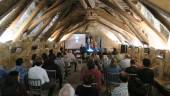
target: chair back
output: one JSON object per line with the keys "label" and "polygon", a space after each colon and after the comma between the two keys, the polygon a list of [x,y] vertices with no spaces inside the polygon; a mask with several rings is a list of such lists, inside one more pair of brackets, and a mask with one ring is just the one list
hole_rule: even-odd
{"label": "chair back", "polygon": [[41,89],[41,80],[39,79],[28,79],[28,83],[30,91],[32,88],[33,90],[36,89]]}
{"label": "chair back", "polygon": [[121,73],[115,73],[105,72],[104,75],[106,84],[119,84],[120,82],[119,74]]}
{"label": "chair back", "polygon": [[48,90],[43,90],[42,86],[40,85],[42,84],[40,79],[28,79],[28,81],[29,88],[30,94],[29,92],[30,96],[38,95],[39,96],[47,96],[48,94]]}
{"label": "chair back", "polygon": [[119,74],[121,73],[116,73],[104,72],[104,78],[106,86],[106,92],[107,96],[111,96],[111,93],[114,88],[118,86],[119,86],[120,82],[120,79]]}
{"label": "chair back", "polygon": [[56,76],[56,70],[46,70],[49,78],[50,80],[58,78]]}

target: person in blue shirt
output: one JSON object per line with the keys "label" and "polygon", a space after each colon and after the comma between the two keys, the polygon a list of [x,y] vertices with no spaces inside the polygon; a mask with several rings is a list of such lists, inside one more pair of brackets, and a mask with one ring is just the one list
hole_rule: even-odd
{"label": "person in blue shirt", "polygon": [[12,69],[16,71],[20,73],[19,74],[20,80],[24,80],[26,73],[26,72],[23,66],[22,67],[23,63],[23,59],[22,58],[18,58],[17,60],[16,58],[16,65],[14,69]]}
{"label": "person in blue shirt", "polygon": [[121,69],[116,63],[114,58],[112,58],[110,65],[111,66],[106,67],[105,71],[106,69],[106,72],[113,73],[120,73],[122,70]]}
{"label": "person in blue shirt", "polygon": [[3,78],[7,76],[7,72],[4,70],[3,65],[0,65],[0,78]]}

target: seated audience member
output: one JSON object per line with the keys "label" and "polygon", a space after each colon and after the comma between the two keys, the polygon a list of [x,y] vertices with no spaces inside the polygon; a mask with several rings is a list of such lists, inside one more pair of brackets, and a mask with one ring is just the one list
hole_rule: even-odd
{"label": "seated audience member", "polygon": [[19,76],[21,81],[24,81],[26,74],[26,72],[23,66],[22,67],[23,63],[23,59],[22,58],[18,58],[17,60],[16,58],[16,66],[11,70],[15,71],[14,70],[18,72],[19,72]]}
{"label": "seated audience member", "polygon": [[76,73],[77,65],[77,64],[75,56],[72,52],[72,50],[68,50],[70,51],[66,54],[69,60],[69,62],[74,64],[74,70]]}
{"label": "seated audience member", "polygon": [[145,58],[143,60],[143,66],[144,66],[142,70],[141,68],[138,72],[138,76],[140,80],[141,79],[144,83],[149,84],[151,84],[152,86],[154,79],[154,74],[153,70],[149,68],[151,64],[151,61],[149,59]]}
{"label": "seated audience member", "polygon": [[57,54],[56,60],[55,58],[54,63],[58,65],[60,68],[63,76],[65,72],[65,63],[62,57],[62,55],[59,51]]}
{"label": "seated audience member", "polygon": [[125,70],[126,68],[130,67],[130,60],[131,60],[127,54],[125,55],[125,59],[121,60],[119,64],[120,64],[121,69]]}
{"label": "seated audience member", "polygon": [[60,50],[61,56],[64,56],[65,50],[63,47],[60,47]]}
{"label": "seated audience member", "polygon": [[43,65],[47,64],[49,59],[48,58],[47,54],[45,53],[44,52],[41,56],[43,60],[42,64],[43,62],[42,66]]}
{"label": "seated audience member", "polygon": [[100,57],[99,59],[95,53],[92,53],[90,57],[90,61],[91,59],[95,65],[98,69],[99,70],[101,71],[102,67],[102,65],[100,63]]}
{"label": "seated audience member", "polygon": [[19,73],[16,71],[11,71],[5,79],[1,90],[1,96],[27,96],[26,90],[20,82],[19,84]]}
{"label": "seated audience member", "polygon": [[96,67],[95,69],[95,65],[93,61],[91,60],[89,60],[87,64],[87,69],[82,69],[81,72],[81,79],[83,80],[84,79],[86,75],[90,75],[94,76],[97,84],[96,85],[97,88],[100,92],[102,81],[101,83],[102,79],[102,74]]}
{"label": "seated audience member", "polygon": [[150,60],[145,58],[143,60],[143,66],[145,67],[140,67],[139,71],[138,72],[137,76],[131,76],[129,79],[128,85],[129,95],[132,96],[148,96],[148,93],[149,95],[151,91],[147,89],[151,88],[150,84],[151,85],[152,85],[154,80],[154,72],[150,69],[149,68],[150,64]]}
{"label": "seated audience member", "polygon": [[0,65],[0,78],[3,78],[7,76],[7,73],[4,69],[3,65]]}
{"label": "seated audience member", "polygon": [[103,69],[109,66],[110,65],[110,61],[107,55],[103,55],[100,57],[100,61],[101,59],[103,64]]}
{"label": "seated audience member", "polygon": [[118,53],[117,49],[115,48],[113,48],[112,55],[117,55]]}
{"label": "seated audience member", "polygon": [[56,56],[53,52],[52,48],[50,51],[49,49],[49,53],[48,58],[54,60],[55,60]]}
{"label": "seated audience member", "polygon": [[83,84],[79,85],[76,89],[76,93],[75,91],[76,95],[77,96],[99,96],[99,93],[95,86],[93,84],[95,81],[95,77],[94,77],[91,75],[86,75],[84,79],[83,80]]}
{"label": "seated audience member", "polygon": [[37,57],[37,55],[36,54],[32,54],[31,61],[30,61],[32,65],[32,68],[35,64],[35,61]]}
{"label": "seated audience member", "polygon": [[112,95],[110,96],[129,96],[128,89],[128,82],[127,84],[128,80],[128,74],[124,72],[121,72],[120,75],[120,80],[123,82],[121,83],[120,84],[118,87],[114,88],[112,92],[111,91]]}
{"label": "seated audience member", "polygon": [[69,84],[65,84],[60,90],[58,95],[56,96],[75,96],[75,91],[73,87]]}
{"label": "seated audience member", "polygon": [[126,72],[130,74],[137,74],[138,70],[138,69],[135,63],[136,63],[134,59],[130,59],[132,60],[130,62],[131,66],[125,69],[125,73]]}
{"label": "seated audience member", "polygon": [[50,89],[49,92],[48,96],[51,96],[53,92],[55,86],[56,85],[52,83],[54,82],[50,82],[48,75],[45,69],[41,68],[42,62],[43,61],[39,58],[37,58],[35,64],[35,66],[29,69],[28,74],[28,79],[40,79],[41,81],[41,85],[38,86],[42,86],[44,90]]}
{"label": "seated audience member", "polygon": [[59,86],[61,89],[62,85],[62,75],[60,67],[56,64],[55,64],[53,60],[48,59],[48,61],[43,64],[42,68],[43,68],[47,70],[56,70],[56,78],[52,78],[55,79],[59,79]]}
{"label": "seated audience member", "polygon": [[107,72],[114,73],[120,73],[121,72],[121,68],[117,65],[114,58],[112,58],[110,65],[111,66],[106,67],[105,71]]}

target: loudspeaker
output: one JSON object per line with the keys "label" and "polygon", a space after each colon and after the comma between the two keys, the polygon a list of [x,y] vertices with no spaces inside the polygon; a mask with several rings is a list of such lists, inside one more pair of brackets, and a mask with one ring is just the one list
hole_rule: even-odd
{"label": "loudspeaker", "polygon": [[128,47],[127,45],[121,45],[121,53],[127,53]]}

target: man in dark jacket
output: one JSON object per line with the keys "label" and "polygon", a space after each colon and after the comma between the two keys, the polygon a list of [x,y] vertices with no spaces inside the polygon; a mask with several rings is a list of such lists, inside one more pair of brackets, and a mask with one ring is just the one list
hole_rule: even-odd
{"label": "man in dark jacket", "polygon": [[149,59],[145,58],[144,60],[143,58],[143,66],[144,66],[143,68],[138,70],[137,72],[137,76],[130,76],[128,83],[128,87],[129,95],[132,96],[147,96],[147,94],[149,94],[152,83],[153,85],[154,78],[154,74],[153,70],[149,69],[150,64],[151,64]]}
{"label": "man in dark jacket", "polygon": [[59,84],[61,89],[62,87],[62,75],[60,67],[56,64],[55,65],[54,60],[48,59],[48,63],[47,61],[45,65],[44,63],[42,67],[43,68],[47,70],[56,70],[56,78],[54,79],[59,79]]}

